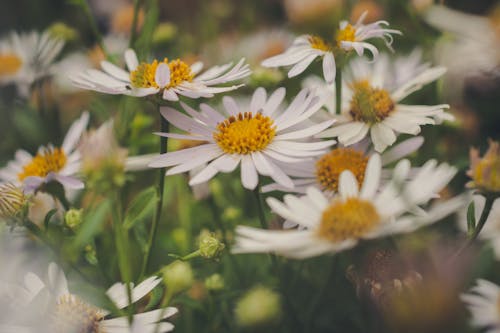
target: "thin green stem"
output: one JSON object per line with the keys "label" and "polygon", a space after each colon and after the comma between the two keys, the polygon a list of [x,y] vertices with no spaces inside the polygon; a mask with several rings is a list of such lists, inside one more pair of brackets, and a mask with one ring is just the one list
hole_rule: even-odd
{"label": "thin green stem", "polygon": [[94,35],[99,46],[103,52],[106,58],[108,58],[108,53],[106,48],[103,42],[103,39],[93,15],[87,0],[83,0],[78,2],[81,6],[88,19],[91,29]]}
{"label": "thin green stem", "polygon": [[336,99],[335,101],[336,105],[336,114],[340,114],[341,113],[342,99],[342,69],[339,65],[336,69],[335,85]]}
{"label": "thin green stem", "polygon": [[133,48],[137,37],[137,32],[138,18],[142,0],[135,0],[134,3],[134,8],[133,19],[131,27],[129,44],[129,48]]}
{"label": "thin green stem", "polygon": [[[153,218],[149,239],[146,247],[145,252],[141,274],[143,278],[147,271],[151,255],[151,249],[156,237],[159,222],[161,218],[162,209],[163,203],[165,174],[166,168],[160,168],[159,171],[157,186],[156,190],[157,192],[157,199],[155,212]],[[161,132],[168,132],[169,125],[168,121],[161,116],[159,109],[160,105],[158,103],[158,114],[160,115],[161,127]],[[166,153],[167,151],[168,138],[164,137],[160,137],[160,154]]]}
{"label": "thin green stem", "polygon": [[259,183],[256,188],[253,191],[256,201],[258,208],[258,215],[260,223],[263,229],[268,229],[268,225],[267,225],[263,206],[261,192],[261,187]]}

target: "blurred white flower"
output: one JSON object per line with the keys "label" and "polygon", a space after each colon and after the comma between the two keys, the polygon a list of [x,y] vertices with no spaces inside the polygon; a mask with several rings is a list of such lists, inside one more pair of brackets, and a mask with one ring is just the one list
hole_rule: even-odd
{"label": "blurred white flower", "polygon": [[0,85],[12,83],[16,85],[20,94],[25,97],[28,95],[30,86],[37,80],[43,77],[53,74],[54,70],[53,63],[55,59],[61,51],[64,45],[64,41],[59,39],[53,38],[48,32],[42,33],[34,31],[29,33],[21,33],[13,32],[8,36],[0,40]]}
{"label": "blurred white flower", "polygon": [[438,194],[447,184],[456,173],[456,169],[446,164],[439,165],[433,160],[427,162],[413,179],[405,182],[411,167],[407,159],[402,161],[395,167],[393,180],[379,190],[381,175],[381,161],[379,155],[375,154],[371,157],[367,167],[366,175],[360,188],[353,174],[347,170],[340,175],[338,194],[331,199],[314,187],[308,188],[306,196],[299,197],[289,194],[284,196],[284,203],[274,198],[268,198],[267,202],[273,211],[287,220],[299,225],[299,230],[265,230],[239,225],[236,230],[237,237],[233,253],[274,253],[292,258],[301,259],[329,253],[336,253],[354,247],[360,240],[377,238],[395,234],[411,232],[423,226],[433,223],[454,212],[463,205],[463,198],[458,197],[439,204],[426,211],[418,207],[428,202]]}
{"label": "blurred white flower", "polygon": [[467,306],[472,316],[471,321],[472,326],[477,327],[486,328],[485,333],[496,333],[500,331],[500,314],[498,309],[500,302],[500,287],[492,282],[482,279],[478,279],[475,286],[467,293],[462,294],[460,298]]}

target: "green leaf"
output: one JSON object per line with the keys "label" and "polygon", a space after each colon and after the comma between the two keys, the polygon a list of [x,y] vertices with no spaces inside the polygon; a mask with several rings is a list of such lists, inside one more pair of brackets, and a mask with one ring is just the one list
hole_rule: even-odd
{"label": "green leaf", "polygon": [[91,210],[89,214],[84,215],[82,224],[75,238],[73,245],[73,250],[78,250],[90,242],[90,241],[100,230],[106,219],[111,207],[111,203],[109,199],[106,199],[98,205],[95,209]]}
{"label": "green leaf", "polygon": [[44,219],[44,225],[45,229],[48,229],[49,224],[51,219],[57,211],[57,209],[51,209],[46,215]]}
{"label": "green leaf", "polygon": [[132,201],[129,206],[126,212],[124,222],[124,228],[128,229],[132,228],[136,223],[146,218],[152,214],[155,206],[156,200],[156,191],[154,187],[148,187],[137,195]]}
{"label": "green leaf", "polygon": [[467,211],[467,231],[469,235],[473,234],[476,227],[475,210],[475,204],[473,200],[469,205]]}

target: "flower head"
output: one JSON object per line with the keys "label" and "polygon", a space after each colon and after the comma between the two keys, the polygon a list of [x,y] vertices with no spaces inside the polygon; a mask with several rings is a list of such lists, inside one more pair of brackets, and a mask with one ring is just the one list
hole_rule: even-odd
{"label": "flower head", "polygon": [[60,39],[51,37],[50,32],[40,33],[35,31],[28,33],[20,33],[12,32],[9,36],[0,40],[0,85],[12,83],[16,84],[21,95],[27,96],[30,86],[34,81],[51,74],[53,71],[52,64],[64,46],[64,41]]}
{"label": "flower head", "polygon": [[57,147],[50,144],[39,148],[37,154],[34,156],[24,150],[18,150],[15,155],[15,160],[8,163],[6,167],[0,169],[0,180],[7,181],[16,184],[23,185],[26,192],[32,192],[36,190],[45,183],[56,181],[68,188],[79,189],[83,188],[83,182],[73,176],[80,170],[80,154],[76,148],[87,125],[89,118],[89,114],[85,111],[80,118],[71,125],[61,147]]}
{"label": "flower head", "polygon": [[471,168],[466,174],[473,179],[468,185],[469,186],[485,192],[492,192],[500,194],[500,146],[499,142],[490,140],[488,149],[484,156],[481,158],[477,149],[473,148],[470,151]]}
{"label": "flower head", "polygon": [[149,63],[143,62],[139,63],[136,53],[129,48],[125,53],[125,60],[128,68],[128,72],[107,61],[101,61],[102,71],[90,69],[71,78],[74,84],[80,88],[87,89],[109,94],[121,94],[139,97],[160,94],[164,100],[177,101],[180,95],[190,98],[211,97],[217,93],[225,92],[237,89],[242,85],[220,87],[215,86],[241,79],[249,75],[250,71],[243,58],[233,67],[231,63],[220,66],[214,66],[198,76],[203,67],[202,63],[198,62],[190,66],[180,59],[173,59],[154,60]]}
{"label": "flower head", "polygon": [[[369,132],[376,151],[381,152],[396,142],[397,134],[402,133],[415,135],[419,133],[422,125],[439,123],[443,120],[453,120],[452,116],[444,111],[449,105],[409,105],[400,103],[404,98],[425,85],[439,78],[446,70],[441,67],[430,67],[415,61],[415,57],[420,60],[419,52],[406,59],[401,59],[391,62],[387,55],[381,55],[372,66],[362,59],[355,59],[348,66],[342,92],[342,108],[341,115],[330,115],[339,122],[319,135],[321,137],[338,137],[339,142],[347,146],[357,143],[366,137]],[[329,104],[333,102],[322,99]],[[324,93],[323,98],[329,95]]]}
{"label": "flower head", "polygon": [[278,183],[289,188],[294,186],[288,175],[289,166],[278,167],[276,163],[293,164],[324,153],[324,149],[335,143],[334,141],[319,141],[303,142],[307,139],[331,125],[334,120],[330,120],[314,125],[305,125],[305,121],[318,110],[317,99],[307,90],[302,90],[283,112],[279,107],[285,96],[285,88],[280,88],[268,97],[264,88],[258,88],[253,95],[250,106],[240,106],[231,97],[224,97],[223,102],[227,114],[223,114],[204,104],[200,106],[200,112],[182,104],[189,117],[171,108],[162,108],[161,112],[166,120],[190,134],[159,133],[159,135],[172,138],[198,140],[206,143],[195,147],[161,155],[149,165],[153,167],[163,167],[176,166],[167,171],[167,176],[188,171],[210,162],[190,180],[190,185],[200,184],[212,178],[219,172],[232,172],[241,163],[241,178],[243,186],[248,189],[253,189],[258,185],[258,174],[269,176]]}
{"label": "flower head", "polygon": [[392,34],[400,34],[401,32],[397,30],[382,27],[389,24],[385,21],[379,21],[366,25],[362,24],[367,13],[366,11],[353,26],[345,20],[341,22],[335,37],[335,43],[332,44],[318,36],[312,35],[303,35],[296,38],[291,47],[281,54],[274,56],[263,61],[262,65],[266,67],[277,67],[294,65],[288,73],[288,77],[293,77],[301,73],[318,57],[322,58],[323,74],[327,83],[330,84],[335,80],[336,72],[336,63],[334,55],[341,49],[348,52],[354,49],[359,56],[363,55],[365,48],[371,52],[374,58],[379,54],[376,46],[364,41],[373,38],[382,38],[385,42],[387,47],[391,48],[392,40]]}
{"label": "flower head", "polygon": [[395,169],[393,179],[380,190],[379,185],[381,174],[381,161],[379,155],[373,155],[368,164],[362,186],[358,189],[358,183],[353,173],[347,170],[342,173],[339,180],[338,194],[330,198],[314,187],[308,188],[306,196],[298,197],[289,194],[284,197],[284,204],[273,197],[267,200],[272,210],[289,221],[299,225],[301,229],[288,231],[264,230],[241,226],[237,227],[237,239],[233,252],[240,253],[263,252],[272,252],[292,258],[306,258],[328,253],[334,253],[353,247],[362,239],[370,239],[412,231],[422,226],[436,221],[459,208],[463,203],[463,198],[455,198],[432,209],[425,214],[414,214],[415,208],[426,203],[433,197],[448,183],[455,173],[455,169],[445,164],[437,166],[435,161],[428,161],[413,179],[405,183],[411,166],[407,160],[400,161]]}

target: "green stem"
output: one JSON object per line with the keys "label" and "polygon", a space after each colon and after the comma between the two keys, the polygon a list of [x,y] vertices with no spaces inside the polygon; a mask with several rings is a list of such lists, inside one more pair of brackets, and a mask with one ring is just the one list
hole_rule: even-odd
{"label": "green stem", "polygon": [[106,48],[103,42],[103,39],[93,15],[87,0],[82,0],[84,1],[79,2],[87,17],[88,18],[91,29],[96,39],[99,46],[103,52],[106,58],[108,58],[108,53]]}
{"label": "green stem", "polygon": [[[161,216],[163,203],[164,189],[165,174],[166,168],[160,168],[159,171],[157,186],[156,191],[157,189],[157,199],[155,212],[154,214],[149,238],[145,252],[141,274],[143,278],[147,271],[151,255],[152,246],[156,237],[158,226]],[[158,114],[160,115],[161,127],[161,132],[168,132],[169,124],[167,120],[163,118],[159,110],[160,105],[158,103]],[[166,153],[167,151],[168,138],[164,137],[160,137],[160,154]]]}
{"label": "green stem", "polygon": [[160,305],[160,309],[161,309],[159,316],[157,320],[156,326],[154,332],[154,333],[158,333],[159,331],[161,321],[166,311],[167,306],[172,298],[172,294],[168,289],[168,285],[163,299]]}
{"label": "green stem", "polygon": [[336,101],[336,114],[341,114],[342,98],[342,71],[340,66],[336,68],[335,86],[336,98],[335,103]]}
{"label": "green stem", "polygon": [[137,37],[137,32],[138,18],[141,5],[141,0],[135,0],[134,3],[134,8],[133,19],[130,33],[129,48],[133,48]]}
{"label": "green stem", "polygon": [[256,188],[253,191],[257,203],[258,209],[258,214],[260,223],[263,229],[268,229],[268,225],[267,225],[263,206],[261,192],[261,187],[259,183]]}

